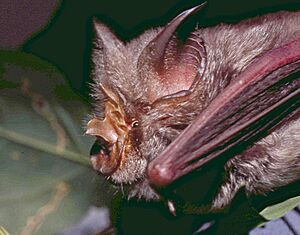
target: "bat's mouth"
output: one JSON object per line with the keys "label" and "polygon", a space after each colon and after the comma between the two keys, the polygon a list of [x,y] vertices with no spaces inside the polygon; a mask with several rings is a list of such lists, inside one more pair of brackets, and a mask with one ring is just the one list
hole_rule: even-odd
{"label": "bat's mouth", "polygon": [[90,155],[93,168],[101,173],[101,174],[106,175],[110,175],[114,173],[118,168],[120,164],[121,160],[120,156],[116,157],[114,153],[114,144],[111,144],[103,138],[101,137],[97,137],[97,139],[93,145],[90,152]]}

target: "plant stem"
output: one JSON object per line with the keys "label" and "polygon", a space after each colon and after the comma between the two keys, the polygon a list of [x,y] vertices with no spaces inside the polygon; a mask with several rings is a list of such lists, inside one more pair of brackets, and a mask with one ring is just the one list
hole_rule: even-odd
{"label": "plant stem", "polygon": [[13,131],[8,130],[0,126],[0,137],[4,138],[10,141],[23,145],[27,146],[31,148],[57,156],[74,162],[88,167],[92,167],[88,158],[82,154],[79,154],[66,149],[60,149],[54,144],[47,143],[43,141],[30,137],[24,135]]}

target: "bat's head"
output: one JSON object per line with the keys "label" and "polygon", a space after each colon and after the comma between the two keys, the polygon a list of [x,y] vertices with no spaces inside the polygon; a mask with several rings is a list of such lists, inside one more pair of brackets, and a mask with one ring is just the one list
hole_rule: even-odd
{"label": "bat's head", "polygon": [[93,94],[95,110],[93,116],[87,125],[86,133],[96,137],[97,139],[91,151],[91,156],[93,167],[102,174],[108,176],[116,183],[131,183],[144,178],[148,161],[155,157],[189,124],[196,114],[193,110],[198,110],[202,107],[196,107],[186,100],[195,99],[199,100],[204,99],[204,95],[195,94],[193,90],[198,84],[205,71],[206,53],[204,44],[201,38],[195,32],[189,36],[184,44],[179,44],[174,32],[185,18],[201,7],[196,7],[179,15],[164,28],[147,31],[137,39],[124,45],[107,27],[98,22],[94,22],[96,36],[93,54]]}

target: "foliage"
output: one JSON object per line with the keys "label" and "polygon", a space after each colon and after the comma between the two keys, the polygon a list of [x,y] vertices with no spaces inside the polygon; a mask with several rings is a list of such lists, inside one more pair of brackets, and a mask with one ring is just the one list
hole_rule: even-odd
{"label": "foliage", "polygon": [[88,111],[88,105],[79,97],[73,93],[57,69],[45,62],[33,56],[19,52],[13,52],[1,51],[0,56],[0,148],[0,217],[1,225],[11,234],[54,234],[77,222],[84,212],[92,205],[103,206],[107,204],[109,199],[109,191],[102,178],[97,176],[90,167],[88,155],[92,140],[85,136],[82,122]]}

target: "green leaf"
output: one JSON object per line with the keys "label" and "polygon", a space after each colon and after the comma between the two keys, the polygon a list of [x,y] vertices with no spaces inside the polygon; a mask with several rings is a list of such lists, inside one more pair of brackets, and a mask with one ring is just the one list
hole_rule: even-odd
{"label": "green leaf", "polygon": [[91,206],[104,206],[109,203],[111,190],[104,180],[91,169],[88,154],[94,139],[84,136],[83,121],[90,107],[78,96],[72,91],[59,71],[52,66],[34,56],[19,52],[12,52],[0,51],[0,199],[0,224],[11,234],[55,234],[78,222],[83,213]]}
{"label": "green leaf", "polygon": [[268,220],[274,220],[279,218],[283,216],[288,212],[293,209],[299,204],[300,204],[300,196],[296,196],[296,197],[291,198],[283,202],[267,207],[263,210],[260,213],[261,216]]}

